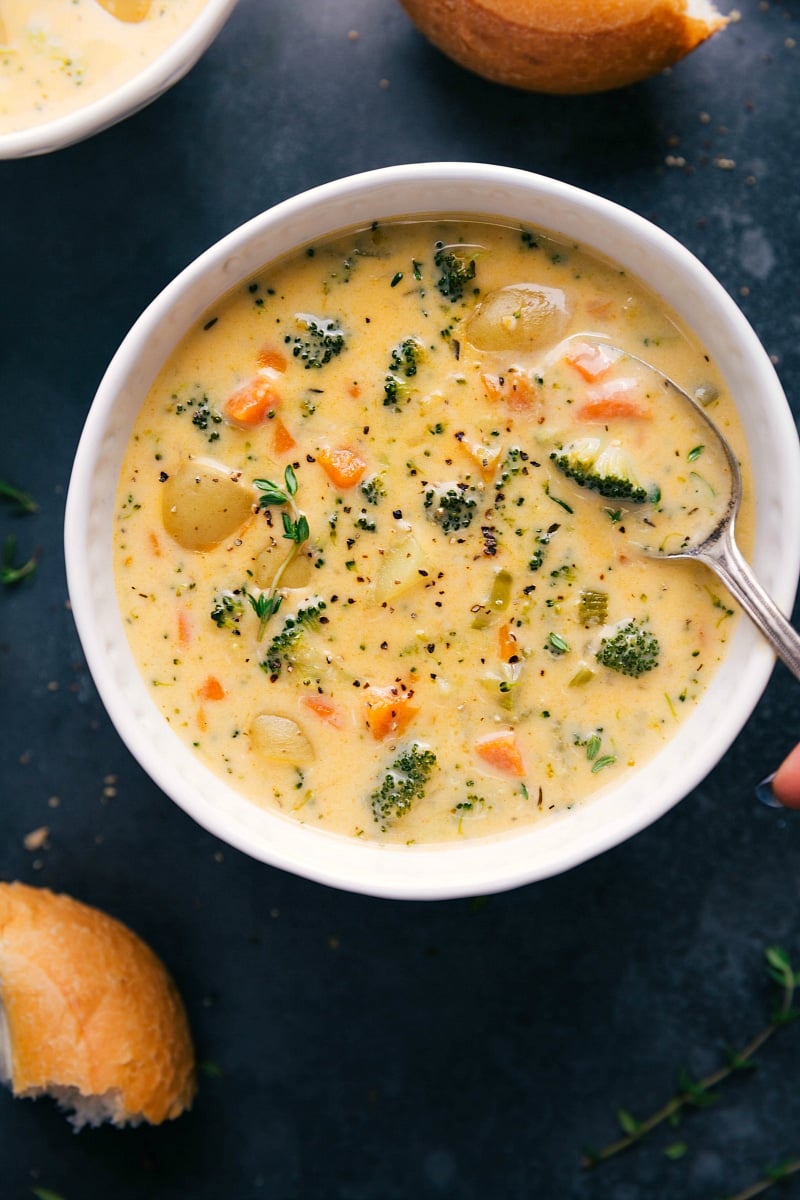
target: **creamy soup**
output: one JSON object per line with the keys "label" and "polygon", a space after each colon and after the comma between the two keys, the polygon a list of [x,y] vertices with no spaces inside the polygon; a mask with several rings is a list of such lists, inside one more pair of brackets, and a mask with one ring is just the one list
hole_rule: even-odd
{"label": "creamy soup", "polygon": [[0,134],[18,131],[62,117],[101,98],[132,78],[154,60],[185,30],[206,5],[207,0],[0,0]]}
{"label": "creamy soup", "polygon": [[[670,405],[627,354],[645,357],[700,399],[742,456],[742,432],[714,365],[662,304],[624,271],[539,231],[471,219],[377,224],[310,246],[265,268],[210,309],[167,361],[137,420],[120,478],[113,539],[120,608],[135,658],[164,718],[208,766],[256,804],[345,835],[410,844],[487,836],[545,818],[627,775],[665,744],[695,705],[723,655],[735,622],[731,602],[705,568],[694,563],[653,561],[640,551],[636,531],[657,526],[659,540],[690,539],[715,515],[726,484],[707,432],[686,404]],[[752,514],[745,504],[744,544]]]}

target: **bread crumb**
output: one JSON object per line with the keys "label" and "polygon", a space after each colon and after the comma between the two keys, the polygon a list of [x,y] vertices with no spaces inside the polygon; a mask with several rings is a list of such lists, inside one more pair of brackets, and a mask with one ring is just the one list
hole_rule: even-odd
{"label": "bread crumb", "polygon": [[730,170],[735,169],[736,164],[734,159],[719,157],[714,160],[714,165],[720,169],[725,170]]}
{"label": "bread crumb", "polygon": [[670,167],[682,167],[686,166],[686,160],[683,156],[667,155],[665,158],[665,164]]}
{"label": "bread crumb", "polygon": [[352,29],[348,32],[347,37],[349,41],[354,42],[359,40],[360,35],[357,30]]}
{"label": "bread crumb", "polygon": [[338,950],[340,947],[340,941],[338,937],[332,934],[327,940],[328,947],[332,950]]}
{"label": "bread crumb", "polygon": [[25,849],[32,852],[42,849],[44,847],[50,832],[49,827],[45,826],[41,826],[25,835],[23,842]]}
{"label": "bread crumb", "polygon": [[747,185],[751,186],[755,185],[757,181],[756,176],[752,175],[746,176],[744,181]]}
{"label": "bread crumb", "polygon": [[387,90],[390,85],[388,79],[383,78],[379,82],[379,88],[383,90]]}
{"label": "bread crumb", "polygon": [[32,755],[30,751],[24,751],[19,758],[19,765],[24,766],[30,765],[32,759]]}
{"label": "bread crumb", "polygon": [[744,297],[749,296],[750,294],[750,286],[744,285],[739,288],[739,294]]}
{"label": "bread crumb", "polygon": [[55,692],[59,690],[59,685],[58,681],[53,680],[48,682],[47,687],[48,692]]}
{"label": "bread crumb", "polygon": [[56,808],[60,806],[61,800],[58,795],[53,795],[48,798],[48,806],[51,808]]}
{"label": "bread crumb", "polygon": [[787,49],[791,49],[795,48],[796,44],[796,40],[791,37],[787,37],[784,43]]}
{"label": "bread crumb", "polygon": [[214,862],[220,863],[224,861],[224,855],[222,851],[218,850],[213,854]]}
{"label": "bread crumb", "polygon": [[734,9],[728,14],[728,18],[731,23],[735,23],[739,22],[742,18],[741,10]]}
{"label": "bread crumb", "polygon": [[706,112],[701,112],[699,115],[699,119],[702,124],[709,124],[712,118],[710,114]]}

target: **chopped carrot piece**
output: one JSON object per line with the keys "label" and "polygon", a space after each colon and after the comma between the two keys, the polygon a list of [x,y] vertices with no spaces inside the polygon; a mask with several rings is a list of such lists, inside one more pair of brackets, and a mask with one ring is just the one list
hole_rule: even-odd
{"label": "chopped carrot piece", "polygon": [[599,297],[586,302],[586,310],[591,316],[599,318],[606,318],[611,315],[613,307],[613,302]]}
{"label": "chopped carrot piece", "polygon": [[189,614],[184,608],[178,610],[177,620],[178,628],[178,643],[183,646],[188,646],[192,639],[192,635],[193,631]]}
{"label": "chopped carrot piece", "polygon": [[361,393],[361,389],[359,384],[355,381],[351,384],[350,384],[347,390],[349,395],[353,398],[358,398]]}
{"label": "chopped carrot piece", "polygon": [[338,729],[342,728],[344,723],[341,711],[337,705],[327,698],[321,695],[313,693],[305,693],[301,698],[301,703],[326,723]]}
{"label": "chopped carrot piece", "polygon": [[475,746],[475,750],[478,756],[490,766],[503,773],[520,778],[526,775],[521,753],[517,741],[515,733],[510,730],[499,733],[492,733],[478,740]]}
{"label": "chopped carrot piece", "polygon": [[513,370],[502,376],[486,374],[482,374],[480,378],[488,397],[493,400],[502,400],[511,411],[528,412],[541,401],[539,390],[530,375],[524,372]]}
{"label": "chopped carrot piece", "polygon": [[495,476],[497,467],[502,455],[502,446],[490,447],[469,441],[465,438],[459,438],[459,444],[471,460],[477,467],[483,481],[487,483],[491,482]]}
{"label": "chopped carrot piece", "polygon": [[367,465],[365,460],[354,450],[344,447],[338,448],[324,448],[317,453],[317,460],[323,468],[333,484],[340,489],[348,489],[358,484],[365,474]]}
{"label": "chopped carrot piece", "polygon": [[233,423],[248,428],[261,424],[280,406],[280,398],[275,391],[271,381],[265,377],[256,375],[230,395],[223,406],[223,411],[226,418]]}
{"label": "chopped carrot piece", "polygon": [[586,381],[593,382],[600,378],[608,372],[619,357],[619,352],[613,347],[601,344],[578,342],[572,344],[568,352],[565,356],[565,361],[579,372]]}
{"label": "chopped carrot piece", "polygon": [[643,403],[640,394],[640,384],[635,378],[614,379],[586,391],[586,400],[577,408],[576,415],[579,420],[602,422],[614,419],[648,419],[652,416],[649,408]]}
{"label": "chopped carrot piece", "polygon": [[270,347],[264,347],[259,352],[257,356],[258,365],[263,368],[270,368],[281,373],[285,372],[287,365],[287,359],[281,352]]}
{"label": "chopped carrot piece", "polygon": [[371,687],[366,690],[366,723],[375,740],[382,740],[391,734],[399,735],[403,733],[419,710],[411,701],[413,694],[400,686],[392,687]]}
{"label": "chopped carrot piece", "polygon": [[161,549],[159,540],[155,531],[150,531],[148,537],[153,554],[157,557],[161,557]]}
{"label": "chopped carrot piece", "polygon": [[281,419],[276,416],[272,422],[272,427],[273,435],[272,439],[273,451],[277,454],[282,454],[286,453],[295,447],[297,443],[293,436]]}
{"label": "chopped carrot piece", "polygon": [[210,675],[205,680],[198,690],[197,695],[201,698],[210,701],[218,701],[223,699],[226,694],[222,685],[216,677]]}
{"label": "chopped carrot piece", "polygon": [[204,709],[201,707],[197,709],[196,722],[198,727],[201,732],[205,732],[207,729],[207,721]]}
{"label": "chopped carrot piece", "polygon": [[506,623],[498,627],[498,642],[499,656],[502,661],[508,663],[513,658],[517,657],[518,653],[517,638],[511,630],[510,624]]}

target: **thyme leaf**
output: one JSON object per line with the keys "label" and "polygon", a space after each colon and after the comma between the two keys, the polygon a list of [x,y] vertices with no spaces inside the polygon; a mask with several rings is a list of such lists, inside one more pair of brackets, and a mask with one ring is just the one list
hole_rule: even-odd
{"label": "thyme leaf", "polygon": [[259,619],[258,640],[262,639],[269,620],[279,610],[283,597],[277,593],[283,575],[296,556],[301,545],[309,540],[310,529],[307,517],[296,505],[295,500],[299,486],[296,474],[292,466],[288,464],[284,473],[284,489],[269,479],[255,479],[254,483],[261,493],[258,506],[263,510],[278,506],[282,507],[281,518],[284,531],[283,537],[292,543],[290,550],[277,569],[267,588],[259,594],[246,593],[248,601]]}

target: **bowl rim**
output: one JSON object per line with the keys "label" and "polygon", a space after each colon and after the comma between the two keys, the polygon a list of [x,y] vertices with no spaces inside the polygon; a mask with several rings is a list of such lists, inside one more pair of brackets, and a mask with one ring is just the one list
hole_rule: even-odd
{"label": "bowl rim", "polygon": [[[194,758],[157,711],[132,660],[114,597],[115,614],[102,606],[97,575],[110,569],[100,544],[111,532],[101,525],[92,501],[103,507],[95,472],[112,442],[124,436],[117,405],[137,411],[159,366],[195,320],[229,289],[290,248],[372,219],[466,213],[517,220],[510,209],[534,201],[564,215],[557,224],[528,218],[527,223],[564,237],[580,224],[582,246],[604,253],[588,231],[604,231],[604,244],[622,237],[629,250],[608,255],[633,271],[687,321],[687,307],[707,320],[712,337],[729,337],[728,370],[707,336],[700,337],[735,391],[729,372],[735,367],[756,393],[767,396],[770,433],[777,438],[778,476],[787,512],[800,509],[800,445],[789,406],[770,358],[741,311],[708,269],[671,235],[629,209],[572,185],[522,170],[483,164],[444,162],[385,167],[325,183],[283,201],[241,225],[207,249],[174,278],[141,314],[116,352],[98,388],[77,449],[66,502],[65,543],[68,588],[77,629],[95,685],[123,742],[157,785],[204,828],[250,856],[325,885],[392,899],[443,899],[506,890],[565,871],[621,843],[661,817],[701,782],[738,736],[764,690],[774,664],[773,652],[744,618],[739,623],[728,654],[695,712],[682,722],[674,738],[625,783],[594,795],[588,803],[526,830],[465,844],[403,847],[366,843],[310,828],[244,801]],[[782,611],[791,611],[800,571],[800,545],[785,535],[778,554],[757,532],[754,560]],[[701,730],[697,718],[713,693],[721,718]],[[644,274],[657,259],[669,286],[656,288]],[[140,367],[145,344],[157,363],[143,379]],[[420,194],[416,208],[395,201],[405,193]],[[455,204],[430,203],[439,193],[452,195]],[[261,257],[276,237],[282,247]],[[357,214],[354,220],[335,219],[337,214]],[[158,733],[168,731],[166,751]]]}
{"label": "bowl rim", "polygon": [[68,147],[101,132],[146,107],[181,79],[191,69],[214,40],[233,12],[238,0],[206,0],[204,7],[184,30],[161,53],[134,76],[95,100],[53,120],[0,135],[0,161],[37,156]]}

